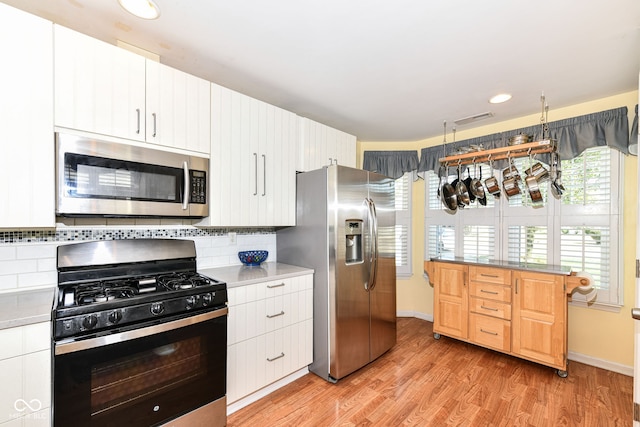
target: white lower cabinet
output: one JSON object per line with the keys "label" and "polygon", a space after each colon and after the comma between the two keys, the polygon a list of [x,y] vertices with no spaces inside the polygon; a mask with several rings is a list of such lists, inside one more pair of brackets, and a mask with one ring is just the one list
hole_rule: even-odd
{"label": "white lower cabinet", "polygon": [[312,361],[313,318],[313,274],[237,287],[229,287],[228,292],[229,306],[228,335],[227,402],[232,403],[261,389],[309,365]]}
{"label": "white lower cabinet", "polygon": [[0,373],[2,373],[2,385],[0,389],[0,427],[37,427],[50,425],[51,387],[50,321],[36,324],[0,330]]}

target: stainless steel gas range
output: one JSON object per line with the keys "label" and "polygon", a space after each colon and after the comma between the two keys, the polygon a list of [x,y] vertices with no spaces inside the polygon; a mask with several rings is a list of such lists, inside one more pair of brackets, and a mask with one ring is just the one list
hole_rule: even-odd
{"label": "stainless steel gas range", "polygon": [[196,252],[193,240],[144,239],[88,242],[59,246],[57,255],[58,285],[53,310],[53,425],[57,427],[77,425],[88,426],[225,426],[226,422],[226,370],[227,300],[226,284],[199,274],[196,270]]}

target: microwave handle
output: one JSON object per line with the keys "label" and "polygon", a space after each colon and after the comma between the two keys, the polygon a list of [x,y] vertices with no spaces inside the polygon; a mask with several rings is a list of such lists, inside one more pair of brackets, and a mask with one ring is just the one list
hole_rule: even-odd
{"label": "microwave handle", "polygon": [[183,162],[184,180],[184,196],[182,206],[183,211],[188,209],[189,202],[190,188],[190,177],[188,165],[187,161]]}

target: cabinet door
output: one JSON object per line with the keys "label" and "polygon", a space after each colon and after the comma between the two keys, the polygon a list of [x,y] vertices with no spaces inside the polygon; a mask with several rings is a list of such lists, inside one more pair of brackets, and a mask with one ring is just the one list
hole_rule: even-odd
{"label": "cabinet door", "polygon": [[53,121],[53,26],[50,22],[0,3],[0,49],[3,55],[3,65],[0,69],[0,113],[2,120],[0,143],[0,156],[4,161],[0,173],[0,228],[12,228],[55,227],[54,156]]}
{"label": "cabinet door", "polygon": [[297,151],[295,142],[296,126],[294,114],[212,83],[212,124],[210,200],[214,201],[210,207],[210,216],[201,225],[232,226],[282,226],[295,224],[295,162]]}
{"label": "cabinet door", "polygon": [[146,59],[146,141],[156,144],[209,154],[210,150],[210,122],[211,118],[210,109],[210,83],[207,81],[151,60]]}
{"label": "cabinet door", "polygon": [[443,334],[452,337],[464,339],[468,339],[468,317],[469,307],[468,296],[469,294],[467,280],[468,280],[468,266],[459,264],[443,263],[436,263],[435,269],[434,292],[434,324],[433,328],[434,332]]}
{"label": "cabinet door", "polygon": [[110,44],[100,41],[55,24],[55,124],[58,126],[141,141],[145,139],[145,58]]}
{"label": "cabinet door", "polygon": [[564,288],[564,276],[521,271],[513,271],[513,290],[512,353],[561,369],[565,369],[566,337],[566,302]]}
{"label": "cabinet door", "polygon": [[300,142],[301,146],[298,164],[298,170],[305,171],[314,170],[332,164],[338,164],[351,167],[356,167],[356,137],[346,133],[317,122],[304,118],[299,118],[300,128]]}

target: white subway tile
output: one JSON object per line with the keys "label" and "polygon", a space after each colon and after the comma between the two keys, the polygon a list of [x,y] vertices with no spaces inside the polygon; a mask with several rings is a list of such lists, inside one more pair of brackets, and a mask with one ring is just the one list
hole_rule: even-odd
{"label": "white subway tile", "polygon": [[17,274],[11,274],[7,275],[0,275],[0,290],[9,290],[16,289],[18,286],[18,278]]}
{"label": "white subway tile", "polygon": [[0,247],[0,261],[5,260],[12,260],[16,259],[16,250],[15,246],[4,246]]}
{"label": "white subway tile", "polygon": [[18,287],[21,288],[49,286],[57,284],[57,275],[56,271],[50,271],[48,272],[24,273],[18,275]]}
{"label": "white subway tile", "polygon": [[26,273],[33,272],[37,271],[37,261],[32,259],[30,260],[0,261],[0,275]]}
{"label": "white subway tile", "polygon": [[16,247],[17,251],[17,259],[28,259],[51,258],[55,258],[56,256],[57,245],[46,243],[42,243],[40,244],[19,245]]}

